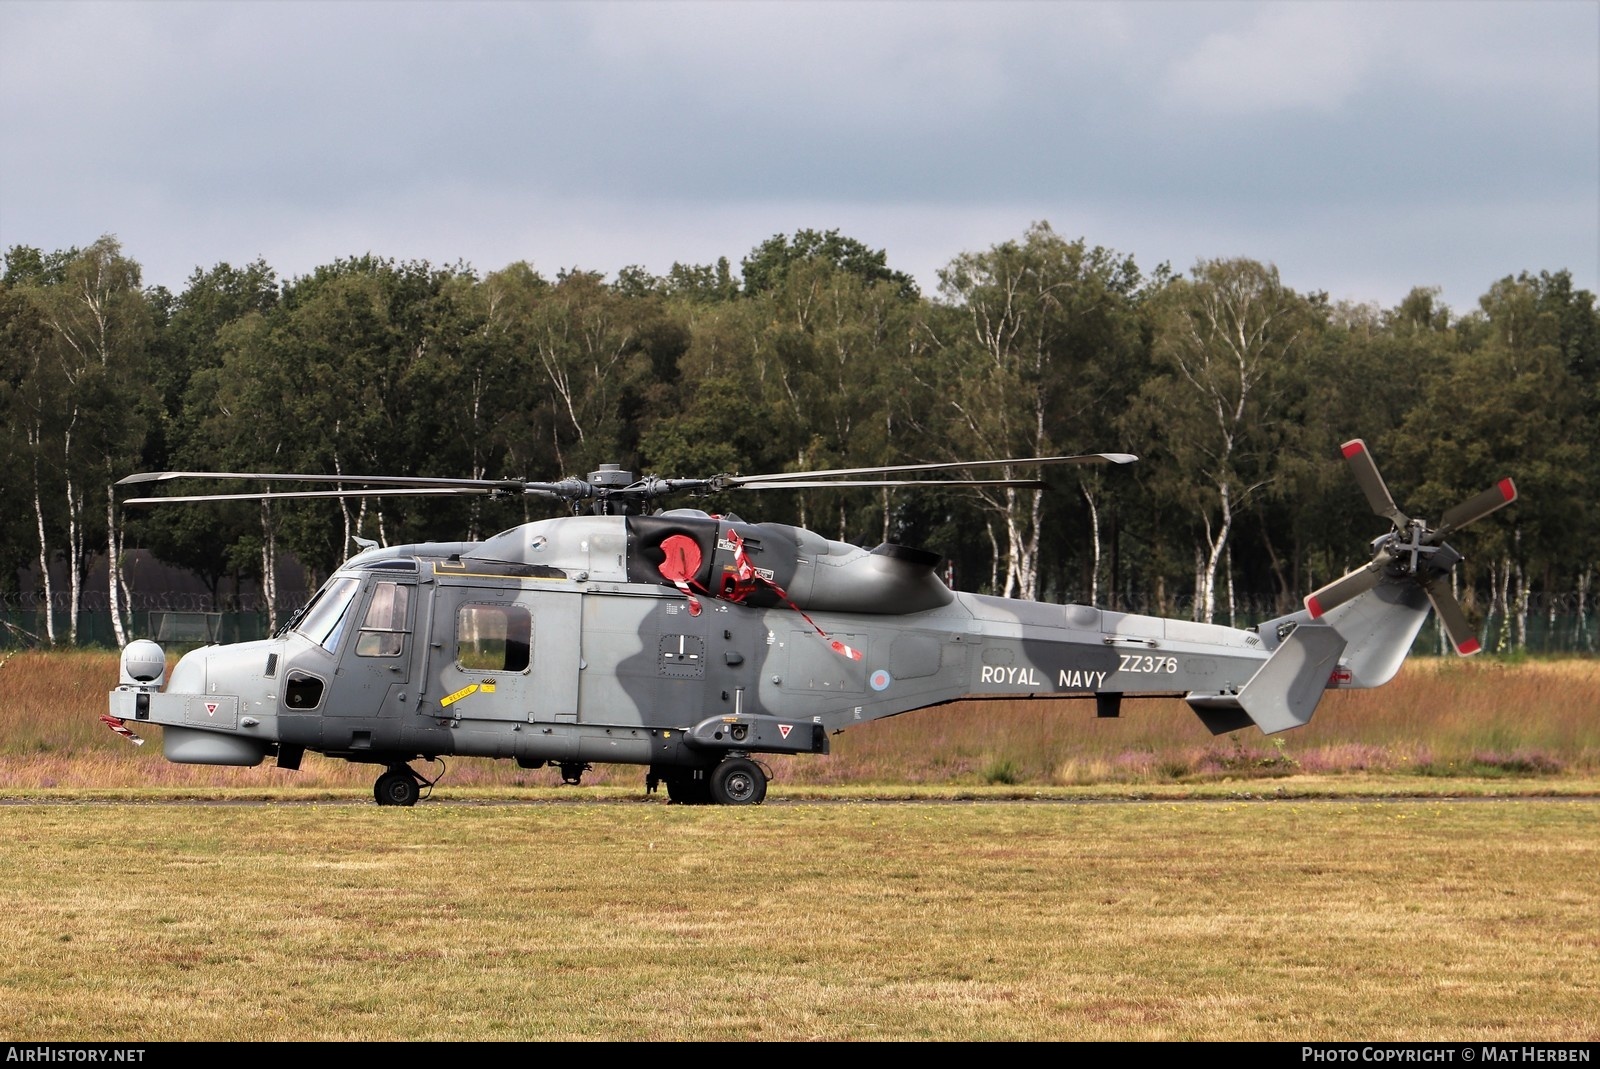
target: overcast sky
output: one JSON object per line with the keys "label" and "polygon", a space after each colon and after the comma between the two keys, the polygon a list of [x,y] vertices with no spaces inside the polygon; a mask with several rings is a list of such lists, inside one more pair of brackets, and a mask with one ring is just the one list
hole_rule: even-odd
{"label": "overcast sky", "polygon": [[181,290],[193,270],[263,258],[285,280],[359,253],[492,270],[526,259],[549,277],[568,266],[600,271],[740,259],[772,234],[835,229],[876,249],[934,293],[939,269],[957,255],[1021,237],[1032,222],[1181,273],[1203,258],[1245,256],[1276,264],[1289,286],[1392,307],[1414,286],[1436,286],[1459,313],[1508,273],[1569,269],[1579,287],[1600,290],[1600,0],[1289,2],[711,2],[192,2],[0,0],[0,246],[80,247],[109,232],[144,269],[144,282]]}

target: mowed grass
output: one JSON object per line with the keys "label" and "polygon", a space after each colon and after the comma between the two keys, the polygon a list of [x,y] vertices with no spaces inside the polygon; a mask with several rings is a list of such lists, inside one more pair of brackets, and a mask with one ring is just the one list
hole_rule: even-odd
{"label": "mowed grass", "polygon": [[1595,801],[1405,801],[1401,802],[795,803],[746,808],[673,807],[639,801],[381,808],[367,804],[57,804],[5,806],[0,891],[7,921],[7,962],[0,976],[0,1035],[11,1041],[496,1040],[931,1040],[1600,1041],[1600,839]]}
{"label": "mowed grass", "polygon": [[[1600,659],[1510,662],[1481,658],[1412,658],[1393,682],[1379,689],[1329,692],[1309,726],[1269,737],[1251,729],[1213,737],[1179,699],[1127,699],[1120,719],[1097,719],[1089,701],[968,702],[859,725],[832,737],[830,755],[763,758],[773,773],[772,796],[966,794],[1173,794],[1259,792],[1277,795],[1347,793],[1592,793],[1600,790]],[[162,758],[160,729],[146,728],[147,744],[135,747],[99,722],[118,671],[114,652],[0,653],[0,792],[163,791],[218,796],[353,797],[369,793],[377,769],[308,755],[301,770],[173,765]],[[600,765],[585,775],[583,788],[563,788],[555,769],[521,770],[511,761],[448,758],[438,793],[505,795],[642,794],[643,768]],[[430,777],[441,769],[418,762]]]}
{"label": "mowed grass", "polygon": [[[136,748],[97,721],[117,672],[113,653],[0,653],[0,901],[8,919],[7,964],[0,972],[0,1036],[12,1041],[483,1040],[961,1040],[1600,1041],[1600,780],[1597,747],[1600,669],[1592,662],[1415,661],[1386,689],[1330,694],[1311,727],[1268,739],[1251,732],[1213,739],[1178,701],[1127,702],[1122,720],[1096,721],[1088,703],[966,704],[865,725],[834,737],[833,755],[779,759],[765,807],[679,807],[643,794],[641,768],[599,766],[579,789],[502,761],[453,760],[433,799],[409,810],[371,804],[372,769],[309,756],[303,771],[176,766],[162,759],[158,731]],[[928,798],[1211,798],[1207,801],[940,802]],[[1475,795],[1479,800],[1395,799],[1408,794]],[[188,804],[194,798],[265,804]]]}

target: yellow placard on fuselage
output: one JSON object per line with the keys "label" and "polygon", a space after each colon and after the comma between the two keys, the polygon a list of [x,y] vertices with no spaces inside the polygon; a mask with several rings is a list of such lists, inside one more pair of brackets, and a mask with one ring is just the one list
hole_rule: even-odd
{"label": "yellow placard on fuselage", "polygon": [[496,688],[494,681],[490,680],[485,680],[479,683],[471,684],[444,697],[440,701],[441,707],[447,707],[475,693],[494,693]]}

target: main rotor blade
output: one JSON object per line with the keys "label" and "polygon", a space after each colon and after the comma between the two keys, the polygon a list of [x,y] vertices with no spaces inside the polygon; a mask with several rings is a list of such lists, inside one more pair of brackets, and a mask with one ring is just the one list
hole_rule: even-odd
{"label": "main rotor blade", "polygon": [[1313,619],[1319,618],[1332,609],[1374,588],[1381,579],[1383,571],[1392,559],[1386,550],[1379,553],[1368,565],[1350,572],[1306,596],[1304,603]]}
{"label": "main rotor blade", "polygon": [[1439,576],[1427,584],[1425,589],[1438,616],[1441,625],[1459,655],[1468,656],[1481,652],[1481,645],[1459,602],[1454,595],[1446,576]]}
{"label": "main rotor blade", "polygon": [[[253,500],[320,499],[414,495],[481,496],[492,494],[492,490],[482,488],[450,487],[433,488],[305,491],[299,492],[269,492],[207,495],[181,495],[126,499],[121,503],[125,507],[146,507],[161,504]],[[558,495],[542,494],[553,498]]]}
{"label": "main rotor blade", "polygon": [[1342,444],[1341,449],[1351,468],[1355,478],[1376,515],[1389,519],[1398,528],[1404,528],[1410,519],[1398,509],[1363,439],[1355,439]]}
{"label": "main rotor blade", "polygon": [[1439,527],[1431,533],[1429,541],[1437,543],[1450,533],[1491,513],[1515,500],[1517,492],[1512,480],[1508,478],[1501,480],[1496,486],[1444,512]]}
{"label": "main rotor blade", "polygon": [[1085,455],[1019,458],[999,460],[949,462],[819,470],[789,473],[776,473],[746,476],[729,476],[726,482],[730,486],[745,486],[756,483],[780,482],[800,479],[907,472],[954,470],[1007,465],[1022,466],[1037,466],[1061,464],[1073,464],[1080,465],[1106,463],[1125,464],[1136,461],[1138,457],[1132,454],[1114,453],[1098,453]]}
{"label": "main rotor blade", "polygon": [[1006,479],[972,480],[901,479],[897,480],[811,480],[778,482],[736,483],[729,488],[741,490],[775,490],[809,488],[874,487],[938,487],[993,486],[1032,489],[1044,489],[1048,484],[1039,480],[1010,480]]}
{"label": "main rotor blade", "polygon": [[227,479],[277,481],[323,482],[341,484],[365,484],[404,487],[438,487],[477,488],[519,493],[526,487],[544,488],[556,485],[503,479],[495,480],[426,477],[337,475],[318,474],[165,471],[132,474],[118,481],[117,485],[129,485],[150,482],[161,482],[179,479]]}

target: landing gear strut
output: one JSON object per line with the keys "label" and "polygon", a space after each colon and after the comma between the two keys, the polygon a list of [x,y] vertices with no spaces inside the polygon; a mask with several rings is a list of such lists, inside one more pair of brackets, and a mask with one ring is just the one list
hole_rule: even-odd
{"label": "landing gear strut", "polygon": [[703,805],[710,804],[712,800],[708,781],[703,775],[697,778],[694,772],[689,770],[683,770],[665,780],[670,803],[682,805]]}

